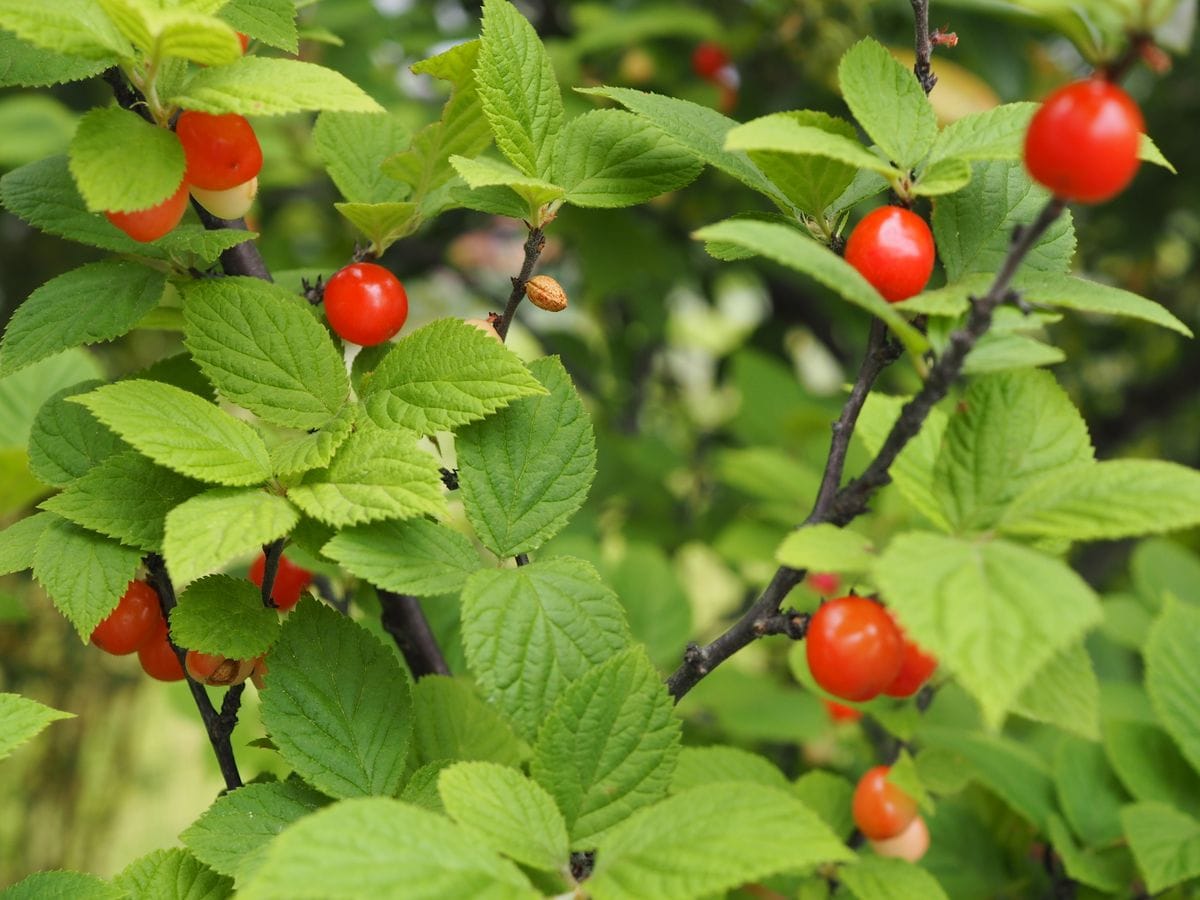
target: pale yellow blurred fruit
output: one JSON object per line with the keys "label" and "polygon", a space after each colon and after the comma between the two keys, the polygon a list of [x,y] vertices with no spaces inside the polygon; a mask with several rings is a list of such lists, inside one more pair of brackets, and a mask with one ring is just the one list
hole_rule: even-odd
{"label": "pale yellow blurred fruit", "polygon": [[225,190],[205,190],[191,185],[190,192],[193,198],[211,214],[221,219],[230,220],[240,219],[248,212],[257,193],[259,179],[255,178]]}

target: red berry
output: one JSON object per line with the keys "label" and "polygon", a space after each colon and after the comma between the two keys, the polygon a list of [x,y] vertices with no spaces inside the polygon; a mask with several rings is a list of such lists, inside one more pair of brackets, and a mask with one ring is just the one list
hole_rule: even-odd
{"label": "red berry", "polygon": [[872,850],[879,856],[898,858],[912,862],[916,862],[924,856],[930,846],[930,835],[924,819],[918,814],[907,827],[893,838],[876,841],[871,841]]}
{"label": "red berry", "polygon": [[1031,176],[1063,199],[1087,203],[1096,203],[1111,198],[1127,186],[1138,168],[1138,149],[1144,122],[1137,104],[1118,86],[1097,77],[1069,84],[1052,92],[1032,118],[1025,139],[1025,164]]}
{"label": "red berry", "polygon": [[167,625],[164,619],[145,644],[138,649],[138,657],[144,672],[154,678],[161,681],[176,681],[183,680],[185,676],[184,669],[169,642]]}
{"label": "red berry", "polygon": [[885,206],[872,211],[859,222],[846,243],[844,258],[889,302],[898,302],[920,293],[928,282],[933,269],[935,254],[934,238],[924,219],[909,210],[894,206]]}
{"label": "red berry", "polygon": [[372,263],[355,263],[341,269],[330,278],[324,289],[324,303],[326,316],[334,331],[344,339],[365,346],[372,346],[388,340],[401,330],[408,315],[407,295],[401,282],[387,269]]}
{"label": "red berry", "polygon": [[894,681],[903,661],[903,640],[888,612],[879,604],[865,597],[847,596],[826,602],[812,615],[805,638],[807,662],[818,686],[834,696],[857,702],[868,700],[876,696]]}
{"label": "red berry", "polygon": [[814,591],[822,596],[831,596],[837,593],[840,587],[840,578],[837,573],[825,572],[810,572],[807,577],[808,584]]}
{"label": "red berry", "polygon": [[211,191],[225,190],[248,182],[259,174],[263,161],[262,152],[252,127],[246,119],[236,114],[215,115],[189,110],[182,113],[176,124],[176,132],[184,149],[187,167],[185,179],[192,186]]}
{"label": "red berry", "polygon": [[[303,593],[312,580],[312,572],[289,561],[286,557],[281,554],[275,578],[272,584],[271,598],[277,608],[284,612],[295,607]],[[249,568],[248,579],[261,588],[265,572],[265,554],[260,554]]]}
{"label": "red berry", "polygon": [[886,781],[890,766],[876,766],[865,773],[857,784],[852,801],[853,818],[858,828],[869,840],[887,840],[901,834],[917,816],[917,806],[915,800],[897,786]]}
{"label": "red berry", "polygon": [[862,715],[860,710],[826,699],[825,698],[824,703],[829,714],[832,720],[836,722],[854,722],[861,719]]}
{"label": "red berry", "polygon": [[901,698],[909,697],[916,693],[932,674],[937,666],[937,658],[924,652],[916,643],[910,640],[897,623],[903,642],[903,659],[899,673],[883,692],[889,696]]}
{"label": "red berry", "polygon": [[704,41],[696,46],[692,55],[692,66],[695,73],[702,78],[712,80],[723,67],[730,63],[730,57],[723,47],[714,42]]}
{"label": "red berry", "polygon": [[241,32],[237,32],[237,36],[239,40],[243,54],[247,51],[250,40],[249,36]]}
{"label": "red berry", "polygon": [[136,241],[143,242],[155,241],[170,232],[180,221],[186,209],[188,200],[188,186],[185,179],[174,194],[159,204],[144,210],[129,212],[105,212],[106,218],[114,225]]}
{"label": "red berry", "polygon": [[211,686],[231,686],[243,683],[253,673],[256,660],[237,660],[218,654],[209,654],[189,649],[185,659],[185,668],[193,680]]}
{"label": "red berry", "polygon": [[163,620],[158,595],[148,583],[136,581],[130,583],[115,609],[91,633],[91,642],[101,649],[113,655],[124,655],[132,653],[148,641]]}

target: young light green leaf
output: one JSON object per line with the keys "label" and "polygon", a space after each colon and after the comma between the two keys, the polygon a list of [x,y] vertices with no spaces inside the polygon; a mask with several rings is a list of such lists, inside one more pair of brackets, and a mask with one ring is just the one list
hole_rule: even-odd
{"label": "young light green leaf", "polygon": [[1018,333],[1005,333],[993,328],[979,340],[968,354],[962,369],[964,375],[972,376],[997,374],[1054,365],[1066,360],[1066,354],[1058,348],[1044,343],[1030,336]]}
{"label": "young light green leaf", "polygon": [[57,392],[82,381],[99,378],[102,373],[95,357],[77,348],[40,361],[16,373],[0,378],[0,447],[21,448],[27,440],[40,407]]}
{"label": "young light green leaf", "polygon": [[516,569],[482,570],[471,577],[464,588],[462,600],[463,643],[468,664],[488,698],[499,706],[524,738],[531,739],[566,687],[588,670],[628,646],[630,639],[621,604],[588,563],[567,557],[536,562]]}
{"label": "young light green leaf", "polygon": [[1047,473],[1043,477],[1025,485],[1023,491],[1014,498],[998,523],[1000,530],[1011,534],[1084,540],[1119,539],[1187,528],[1200,523],[1200,472],[1178,464],[1160,460],[1110,460]]}
{"label": "young light green leaf", "polygon": [[111,20],[93,0],[61,0],[52,5],[31,3],[26,0],[0,0],[0,29],[13,32],[24,41],[42,49],[87,59],[106,60],[114,56],[132,57],[132,48]]}
{"label": "young light green leaf", "polygon": [[[348,112],[381,112],[382,108],[360,88],[340,73],[312,63],[289,59],[248,56],[233,64],[205,69],[192,76],[177,94],[169,98],[167,102],[207,113],[235,113],[252,116],[273,116],[308,110],[324,110]],[[279,85],[287,85],[287,90],[280,90]]]}
{"label": "young light green leaf", "polygon": [[567,190],[567,202],[580,207],[614,208],[640,204],[658,195],[684,187],[698,176],[703,167],[693,155],[650,123],[624,111],[603,108],[571,119],[559,134],[553,161],[552,181]]}
{"label": "young light green leaf", "polygon": [[844,866],[838,869],[838,879],[857,900],[947,900],[947,895],[935,878],[925,869],[907,860],[874,856],[864,856],[854,865]]}
{"label": "young light green leaf", "polygon": [[[980,703],[987,725],[997,727],[1031,678],[1061,649],[1070,645],[1101,618],[1100,604],[1091,589],[1061,560],[1003,540],[979,543],[914,531],[895,538],[874,565],[873,578],[910,638],[935,656]],[[1049,595],[1055,603],[1044,602]]]}
{"label": "young light green leaf", "polygon": [[383,589],[418,596],[436,596],[460,591],[469,576],[483,566],[480,556],[469,539],[462,533],[423,518],[411,518],[404,521],[388,521],[359,526],[342,531],[322,549],[323,554],[336,561],[349,572]]}
{"label": "young light green leaf", "polygon": [[787,226],[761,221],[732,219],[704,227],[693,234],[700,240],[726,242],[747,248],[783,265],[804,273],[852,304],[865,310],[886,323],[912,353],[922,353],[927,345],[925,338],[918,332],[851,266],[827,247]]}
{"label": "young light green leaf", "polygon": [[298,33],[295,19],[298,5],[294,0],[231,0],[220,5],[220,16],[238,31],[264,43],[292,54],[298,53]]}
{"label": "young light green leaf", "polygon": [[1130,573],[1139,599],[1153,611],[1161,608],[1168,592],[1178,599],[1188,599],[1192,596],[1195,584],[1200,584],[1200,560],[1195,553],[1175,542],[1161,538],[1152,538],[1139,542],[1134,549],[1129,563]]}
{"label": "young light green leaf", "polygon": [[217,569],[241,556],[248,556],[264,545],[289,533],[299,520],[299,513],[287,499],[256,488],[214,488],[191,498],[175,507],[166,515],[163,553],[175,585],[180,586]]}
{"label": "young light green leaf", "polygon": [[[145,210],[165,200],[177,191],[183,178],[185,165],[183,149],[178,139],[167,129],[154,126],[135,113],[118,107],[95,108],[81,119],[70,148],[70,170],[90,212]],[[137,167],[129,164],[131,157],[143,161]]]}
{"label": "young light green leaf", "polygon": [[1030,277],[1022,286],[1022,297],[1032,304],[1128,317],[1152,323],[1189,337],[1193,336],[1192,330],[1164,307],[1154,301],[1114,286],[1070,276],[1045,273]]}
{"label": "young light green leaf", "polygon": [[276,476],[283,477],[299,475],[311,470],[328,466],[336,452],[350,434],[354,426],[358,411],[356,406],[347,405],[333,418],[316,430],[285,440],[269,449],[272,469]]}
{"label": "young light green leaf", "polygon": [[128,892],[130,897],[172,897],[216,900],[232,896],[233,885],[230,879],[211,870],[185,849],[177,848],[157,850],[132,862],[112,880],[115,886]]}
{"label": "young light green leaf", "polygon": [[638,810],[666,796],[681,741],[681,723],[674,713],[674,701],[642,648],[632,648],[585,672],[563,691],[539,729],[530,770],[534,779],[551,793],[563,815],[574,848],[594,847],[598,837]]}
{"label": "young light green leaf", "polygon": [[18,747],[34,738],[51,723],[60,719],[73,718],[74,714],[53,709],[33,700],[14,693],[0,693],[0,760],[6,758]]}
{"label": "young light green leaf", "polygon": [[692,633],[692,609],[672,559],[655,543],[632,540],[626,542],[623,554],[618,559],[606,558],[602,564],[603,579],[617,594],[625,611],[633,637],[645,645],[651,658],[661,669],[669,671],[675,668]]}
{"label": "young light green leaf", "polygon": [[1152,139],[1147,134],[1141,134],[1138,152],[1138,158],[1166,169],[1173,174],[1177,174],[1176,168],[1164,155]]}
{"label": "young light green leaf", "polygon": [[337,211],[364,234],[380,252],[392,243],[413,233],[421,225],[421,210],[415,202],[399,202],[363,203],[342,202],[333,204]]}
{"label": "young light green leaf", "polygon": [[1147,890],[1156,894],[1172,886],[1200,876],[1200,821],[1165,803],[1137,803],[1122,809],[1121,819],[1138,868],[1145,879]]}
{"label": "young light green leaf", "polygon": [[454,155],[449,162],[472,190],[490,187],[507,187],[524,200],[528,207],[525,218],[530,221],[537,221],[540,207],[565,197],[565,190],[558,185],[537,177],[526,175],[504,162],[486,158],[468,159]]}
{"label": "young light green leaf", "polygon": [[497,414],[461,430],[456,441],[460,483],[467,514],[483,544],[503,558],[534,550],[560,530],[583,503],[595,473],[595,440],[590,420],[567,372],[557,357],[547,357],[530,364],[530,371],[550,393],[518,400]]}
{"label": "young light green leaf", "polygon": [[34,46],[8,31],[0,31],[0,87],[44,87],[77,81],[92,77],[116,62],[112,57],[93,59],[57,53]]}
{"label": "young light green leaf", "polygon": [[912,186],[912,193],[919,196],[940,196],[956,192],[968,184],[972,175],[972,168],[968,162],[959,158],[951,158],[931,163],[923,168]]}
{"label": "young light green leaf", "polygon": [[952,529],[961,534],[991,529],[1006,516],[1009,507],[1022,491],[1044,478],[1055,479],[1072,466],[1092,461],[1093,453],[1086,425],[1068,396],[1050,374],[1038,371],[1017,371],[975,379],[948,423],[934,472],[933,488]]}
{"label": "young light green leaf", "polygon": [[784,791],[746,782],[718,784],[686,791],[638,812],[603,836],[596,847],[596,865],[588,884],[589,895],[597,900],[633,900],[650,896],[658,900],[685,900],[714,894],[782,872],[802,872],[823,863],[851,860],[854,854],[838,840],[811,810]]}
{"label": "young light green leaf", "polygon": [[110,455],[85,474],[68,484],[64,491],[43,502],[41,508],[51,511],[78,525],[115,539],[128,546],[145,551],[162,550],[165,518],[170,511],[204,489],[204,485],[153,463],[141,454],[127,450]]}
{"label": "young light green leaf", "polygon": [[930,165],[942,160],[953,158],[970,161],[979,160],[998,160],[1017,161],[1022,158],[1025,134],[1030,120],[1039,105],[1032,102],[1018,102],[1001,105],[985,111],[970,113],[947,125],[938,135],[929,156]]}
{"label": "young light green leaf", "polygon": [[1135,877],[1132,853],[1124,843],[1115,846],[1110,842],[1107,847],[1079,847],[1067,826],[1058,816],[1051,816],[1048,821],[1047,836],[1060,859],[1067,876],[1079,883],[1111,895],[1118,895],[1123,887],[1129,885]]}
{"label": "young light green leaf", "polygon": [[541,896],[514,864],[482,848],[475,836],[449,821],[446,817],[390,798],[378,797],[349,800],[331,806],[293,824],[267,847],[263,859],[238,895],[243,900],[356,900],[367,897],[391,900],[420,897],[471,898],[475,900],[535,900]]}
{"label": "young light green leaf", "polygon": [[[267,660],[270,672],[262,696],[262,722],[283,758],[306,781],[333,798],[395,794],[402,782],[412,731],[412,702],[409,683],[395,655],[365,628],[328,607],[311,600],[303,600],[289,616]],[[364,839],[366,832],[355,835],[355,841]]]}
{"label": "young light green leaf", "polygon": [[378,423],[402,425],[424,435],[456,428],[482,418],[523,397],[547,393],[514,354],[477,329],[457,319],[440,319],[408,335],[388,352],[360,393],[370,416]]}
{"label": "young light green leaf", "polygon": [[1200,608],[1171,600],[1153,625],[1145,647],[1146,687],[1158,717],[1193,767],[1200,773],[1200,675],[1195,664],[1195,638],[1200,632]]}
{"label": "young light green leaf", "polygon": [[421,766],[440,761],[477,760],[519,767],[529,750],[517,737],[509,723],[479,697],[473,685],[466,681],[443,676],[427,675],[418,680],[413,692],[414,754],[413,765]]}
{"label": "young light green leaf", "polygon": [[776,561],[793,568],[854,574],[866,572],[872,564],[875,556],[875,548],[869,539],[852,531],[828,524],[800,527],[788,535],[780,545],[775,554]]}
{"label": "young light green leaf", "polygon": [[[939,529],[949,531],[949,525],[934,490],[934,470],[948,422],[945,413],[935,408],[930,413],[917,436],[907,444],[889,470],[893,482],[910,505]],[[878,453],[908,399],[872,392],[864,405],[855,433],[870,453]]]}
{"label": "young light green leaf", "polygon": [[1122,837],[1122,829],[1119,817],[1121,807],[1130,800],[1106,759],[1103,747],[1097,742],[1072,736],[1064,735],[1055,751],[1054,758],[1054,775],[1058,803],[1071,827],[1087,846],[1098,846],[1111,844]]}
{"label": "young light green leaf", "polygon": [[481,843],[521,864],[545,871],[560,871],[569,864],[567,827],[550,794],[514,768],[487,762],[462,762],[443,770],[438,781],[438,789],[447,814]]}
{"label": "young light green leaf", "polygon": [[185,345],[210,381],[224,397],[272,423],[292,428],[309,429],[324,426],[343,406],[349,394],[349,382],[341,354],[303,299],[257,278],[196,279],[186,286],[184,293]]}
{"label": "young light green leaf", "polygon": [[124,335],[159,303],[167,280],[163,273],[131,261],[109,260],[88,264],[52,279],[35,290],[16,308],[0,343],[0,376],[10,374],[34,362],[75,346],[109,341]]}
{"label": "young light green leaf", "polygon": [[557,136],[563,120],[562,98],[549,56],[533,27],[508,0],[484,0],[481,45],[475,71],[476,89],[497,145],[509,160],[525,175],[541,178],[549,177]]}
{"label": "young light green leaf", "polygon": [[1092,741],[1100,740],[1100,686],[1085,646],[1080,642],[1059,651],[1031,680],[1018,698],[1013,710],[1016,714],[1057,727]]}
{"label": "young light green leaf", "polygon": [[107,385],[87,394],[74,396],[70,402],[79,402],[127,442],[159,464],[206,482],[229,485],[249,485],[264,481],[270,476],[269,458],[261,437],[247,424],[183,389],[158,382],[135,379]]}
{"label": "young light green leaf", "polygon": [[852,813],[852,802],[855,786],[847,779],[821,769],[812,769],[796,780],[792,787],[794,794],[811,810],[840,838],[847,839],[856,827]]}
{"label": "young light green leaf", "polygon": [[233,659],[251,659],[265,653],[277,639],[280,631],[279,616],[275,610],[263,605],[260,589],[247,580],[224,575],[210,575],[191,584],[178,598],[178,604],[170,614],[171,637],[179,646],[205,653],[223,655]]}
{"label": "young light green leaf", "polygon": [[715,745],[700,747],[683,747],[678,756],[670,784],[670,793],[675,794],[693,788],[723,782],[751,782],[771,787],[787,789],[789,784],[787,779],[774,763],[761,756],[736,747]]}
{"label": "young light green leaf", "polygon": [[[833,195],[829,202],[836,198],[848,185],[855,169],[863,169],[875,172],[889,179],[899,179],[904,173],[891,164],[872,153],[855,138],[853,129],[823,127],[827,122],[809,120],[808,111],[773,113],[733,128],[726,134],[725,149],[733,151],[769,151],[796,156],[818,156],[840,162],[851,168],[850,175]],[[842,120],[826,117],[841,124]]]}
{"label": "young light green leaf", "polygon": [[49,595],[56,606],[71,623],[83,642],[88,641],[93,630],[116,606],[137,572],[142,559],[139,552],[54,516],[41,531],[32,560],[33,576]]}
{"label": "young light green leaf", "polygon": [[[1159,801],[1175,805],[1194,816],[1200,816],[1200,774],[1190,765],[1169,735],[1152,720],[1105,718],[1102,727],[1105,753],[1120,782],[1136,801]],[[1137,716],[1144,716],[1149,712],[1143,704],[1136,711]],[[1144,695],[1138,699],[1145,704]]]}
{"label": "young light green leaf", "polygon": [[410,131],[399,117],[390,113],[363,114],[359,113],[325,112],[320,115],[313,130],[313,145],[338,189],[348,201],[365,204],[404,200],[411,192],[410,188],[383,173],[380,164],[410,142]]}
{"label": "young light green leaf", "polygon": [[225,22],[213,16],[192,11],[168,9],[148,10],[145,19],[155,47],[164,60],[186,60],[205,66],[225,66],[241,58],[242,50],[236,31]]}
{"label": "young light green leaf", "polygon": [[7,575],[32,567],[37,545],[44,531],[53,523],[61,520],[56,516],[47,512],[40,512],[18,520],[0,531],[0,574]]}
{"label": "young light green leaf", "polygon": [[838,79],[844,99],[858,122],[891,161],[905,171],[911,169],[925,157],[937,136],[936,117],[924,91],[912,71],[897,60],[875,39],[867,38],[852,46],[843,56],[838,66]]}
{"label": "young light green leaf", "polygon": [[32,874],[4,891],[4,900],[126,900],[128,893],[93,875],[67,871],[46,871]]}

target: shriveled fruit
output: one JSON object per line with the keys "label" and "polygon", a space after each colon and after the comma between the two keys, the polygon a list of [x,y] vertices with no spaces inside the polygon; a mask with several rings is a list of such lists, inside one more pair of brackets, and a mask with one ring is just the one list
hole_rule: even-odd
{"label": "shriveled fruit", "polygon": [[234,659],[218,654],[209,654],[189,649],[184,663],[188,673],[195,681],[212,686],[231,686],[243,683],[254,672],[256,659],[242,660]]}
{"label": "shriveled fruit", "polygon": [[568,304],[568,299],[565,291],[557,280],[547,275],[538,275],[529,279],[525,288],[526,295],[535,306],[547,311],[556,312],[566,308]]}

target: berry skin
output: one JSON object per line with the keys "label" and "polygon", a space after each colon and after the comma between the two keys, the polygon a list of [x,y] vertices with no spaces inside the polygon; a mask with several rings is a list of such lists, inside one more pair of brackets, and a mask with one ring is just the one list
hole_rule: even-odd
{"label": "berry skin", "polygon": [[261,170],[263,161],[262,152],[252,127],[246,119],[236,114],[213,115],[190,110],[183,112],[176,124],[176,132],[184,149],[187,167],[185,179],[191,186],[209,191],[220,191],[244,184],[257,176]]}
{"label": "berry skin", "polygon": [[839,592],[840,586],[840,578],[837,573],[823,572],[813,572],[808,574],[807,581],[810,588],[817,593],[824,597],[831,596]]}
{"label": "berry skin", "polygon": [[243,683],[254,671],[257,660],[239,660],[228,658],[223,655],[208,654],[189,649],[185,659],[185,667],[189,676],[197,682],[212,686],[232,686]]}
{"label": "berry skin", "polygon": [[179,681],[185,678],[184,669],[169,642],[167,623],[163,620],[148,641],[138,649],[138,657],[144,672],[154,678],[161,681]]}
{"label": "berry skin", "polygon": [[870,842],[873,851],[880,856],[904,859],[915,863],[924,856],[930,846],[930,835],[924,819],[918,814],[906,828],[893,838]]}
{"label": "berry skin", "polygon": [[895,680],[903,661],[903,639],[887,611],[876,602],[865,597],[847,596],[826,602],[811,616],[805,640],[807,660],[814,679],[821,688],[838,698],[858,702],[874,698]]}
{"label": "berry skin", "polygon": [[697,45],[693,52],[691,61],[693,70],[698,76],[707,80],[713,80],[717,73],[730,63],[730,57],[723,47],[714,42],[704,41]]}
{"label": "berry skin", "polygon": [[1083,203],[1097,203],[1113,197],[1128,185],[1139,167],[1138,150],[1144,123],[1139,107],[1120,87],[1104,80],[1093,78],[1069,84],[1052,93],[1033,116],[1026,134],[1024,153],[1026,167],[1033,178],[1062,198]]}
{"label": "berry skin", "polygon": [[[281,554],[275,578],[272,584],[271,598],[277,608],[282,611],[288,611],[295,607],[304,591],[312,581],[312,572],[290,561]],[[261,588],[265,573],[265,554],[260,554],[251,566],[248,575],[250,581]]]}
{"label": "berry skin", "polygon": [[341,269],[330,278],[324,289],[324,303],[326,316],[334,331],[345,340],[364,346],[372,346],[387,341],[402,329],[408,313],[407,294],[401,282],[389,271],[374,263],[355,263]]}
{"label": "berry skin", "polygon": [[113,655],[126,655],[134,652],[151,638],[163,620],[158,595],[148,583],[136,581],[130,583],[115,609],[93,630],[90,641],[101,649]]}
{"label": "berry skin", "polygon": [[232,220],[243,218],[251,207],[258,190],[258,180],[256,176],[245,183],[220,191],[210,191],[192,186],[190,192],[193,198],[210,213],[218,218]]}
{"label": "berry skin", "polygon": [[250,41],[249,36],[241,32],[237,32],[237,36],[243,53],[244,55],[248,49]]}
{"label": "berry skin", "polygon": [[111,223],[136,241],[145,242],[155,241],[169,233],[180,221],[187,207],[188,193],[186,178],[173,195],[159,204],[144,210],[129,212],[105,212],[105,216]]}
{"label": "berry skin", "polygon": [[937,658],[924,652],[917,644],[909,639],[897,623],[897,627],[903,640],[903,659],[900,670],[896,677],[882,692],[890,697],[905,698],[913,696],[929,678],[937,667]]}
{"label": "berry skin", "polygon": [[861,719],[862,713],[857,709],[826,699],[825,698],[824,704],[831,719],[835,722],[855,722]]}
{"label": "berry skin", "polygon": [[898,787],[886,780],[891,767],[881,765],[868,770],[862,777],[856,786],[852,801],[853,818],[859,830],[870,840],[879,841],[894,838],[902,833],[917,817],[917,806],[915,800]]}
{"label": "berry skin", "polygon": [[846,243],[844,258],[889,302],[895,303],[920,293],[928,282],[933,269],[935,254],[934,238],[924,219],[908,210],[894,206],[885,206],[872,211],[859,222]]}

